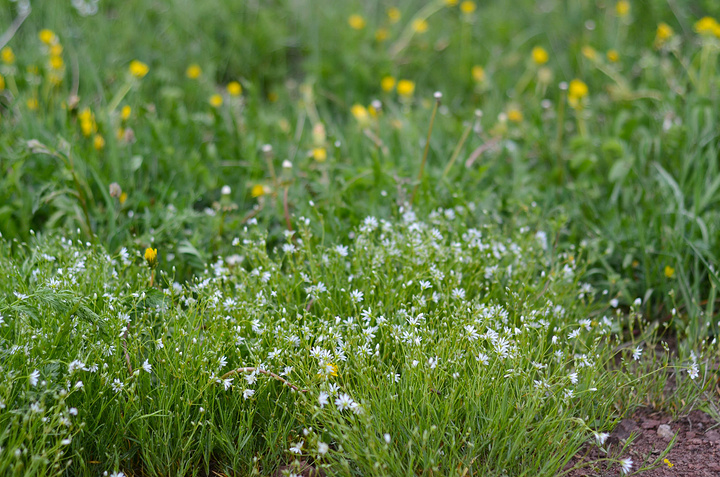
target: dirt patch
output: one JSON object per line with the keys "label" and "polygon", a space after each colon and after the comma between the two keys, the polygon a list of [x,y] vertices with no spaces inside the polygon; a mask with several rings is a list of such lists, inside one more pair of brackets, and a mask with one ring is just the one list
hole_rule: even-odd
{"label": "dirt patch", "polygon": [[[619,458],[630,457],[633,461],[631,473],[637,471],[641,465],[647,466],[659,458],[675,434],[678,438],[666,458],[671,465],[666,464],[660,458],[660,466],[640,473],[644,477],[666,477],[673,476],[720,477],[720,425],[709,415],[700,411],[693,411],[685,417],[674,421],[668,414],[642,407],[630,417],[622,420],[608,438],[606,444],[610,455]],[[599,461],[566,474],[570,477],[590,476],[605,477],[620,475],[620,466]],[[581,462],[589,463],[606,457],[595,445],[588,444],[566,468],[570,468]],[[622,454],[618,454],[626,440],[633,432],[638,436]]]}

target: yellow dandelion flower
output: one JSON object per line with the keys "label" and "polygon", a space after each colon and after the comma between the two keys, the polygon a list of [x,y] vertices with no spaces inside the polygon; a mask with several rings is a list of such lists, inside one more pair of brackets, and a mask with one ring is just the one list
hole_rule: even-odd
{"label": "yellow dandelion flower", "polygon": [[615,7],[616,13],[619,17],[624,17],[628,15],[630,11],[631,5],[630,7],[630,2],[626,0],[621,0],[616,3]]}
{"label": "yellow dandelion flower", "polygon": [[81,130],[84,136],[88,137],[97,131],[97,125],[95,121],[94,115],[89,108],[83,108],[78,114],[78,118],[80,122]]}
{"label": "yellow dandelion flower", "polygon": [[132,60],[129,66],[129,70],[131,75],[137,78],[142,78],[148,74],[149,70],[148,65],[138,60]]}
{"label": "yellow dandelion flower", "polygon": [[267,187],[261,184],[255,184],[251,189],[251,196],[254,198],[260,197],[270,192],[270,191],[269,187]]}
{"label": "yellow dandelion flower", "polygon": [[209,103],[211,106],[215,108],[219,108],[223,103],[223,99],[221,95],[219,94],[213,94],[209,99]]}
{"label": "yellow dandelion flower", "polygon": [[99,151],[103,149],[105,146],[105,141],[102,135],[98,134],[96,134],[93,139],[93,145],[95,149]]}
{"label": "yellow dandelion flower", "polygon": [[381,42],[385,41],[389,37],[389,33],[387,29],[385,28],[379,28],[375,33],[375,37],[376,41]]}
{"label": "yellow dandelion flower", "polygon": [[586,45],[587,46],[583,46],[581,51],[583,55],[584,56],[588,59],[591,60],[595,60],[597,56],[597,53],[595,49],[590,46]]}
{"label": "yellow dandelion flower", "polygon": [[540,65],[547,63],[549,59],[549,55],[547,51],[543,47],[539,46],[535,46],[531,51],[531,55],[532,59],[535,64]]}
{"label": "yellow dandelion flower", "polygon": [[720,25],[713,17],[706,16],[699,20],[694,24],[694,28],[697,33],[704,36],[708,36],[713,35],[717,36],[720,29]]}
{"label": "yellow dandelion flower", "polygon": [[655,40],[655,44],[657,47],[661,46],[669,39],[674,35],[674,31],[667,23],[661,22],[657,27]]}
{"label": "yellow dandelion flower", "polygon": [[396,83],[396,79],[394,77],[390,76],[386,76],[382,78],[381,83],[381,87],[383,91],[388,92],[392,91],[394,88]]}
{"label": "yellow dandelion flower", "polygon": [[670,279],[674,277],[675,273],[675,269],[669,265],[664,268],[664,273],[666,277]]}
{"label": "yellow dandelion flower", "polygon": [[483,67],[479,65],[474,65],[476,66],[473,66],[471,71],[472,77],[475,82],[480,83],[484,81],[486,77],[486,75],[485,71]]}
{"label": "yellow dandelion flower", "polygon": [[279,97],[278,93],[272,91],[267,94],[267,99],[272,103],[278,101]]}
{"label": "yellow dandelion flower", "polygon": [[202,71],[201,67],[197,64],[192,64],[187,67],[186,72],[186,74],[185,72],[187,78],[192,79],[192,80],[197,79],[202,75]]}
{"label": "yellow dandelion flower", "polygon": [[460,9],[463,13],[468,14],[469,14],[473,13],[476,9],[477,8],[475,2],[474,2],[470,0],[464,0],[460,5]]}
{"label": "yellow dandelion flower", "polygon": [[337,365],[333,363],[329,363],[329,374],[334,377],[337,377],[338,375],[338,367]]}
{"label": "yellow dandelion flower", "polygon": [[60,56],[54,56],[54,55],[50,57],[49,62],[51,69],[55,70],[59,70],[63,68],[64,66],[64,62],[62,57]]}
{"label": "yellow dandelion flower", "polygon": [[116,137],[118,141],[124,140],[123,139],[125,135],[125,129],[121,127],[119,127],[116,132]]}
{"label": "yellow dandelion flower", "polygon": [[568,101],[571,107],[579,110],[582,106],[582,100],[587,96],[589,91],[587,85],[581,80],[577,79],[573,79],[569,84],[568,93]]}
{"label": "yellow dandelion flower", "polygon": [[61,55],[63,51],[63,46],[58,43],[54,43],[56,44],[51,45],[49,49],[50,56],[51,55],[55,56],[59,56]]}
{"label": "yellow dandelion flower", "polygon": [[359,104],[354,104],[351,108],[351,113],[360,124],[363,125],[367,124],[369,120],[369,114],[367,110],[363,105]]}
{"label": "yellow dandelion flower", "polygon": [[606,55],[608,60],[611,62],[615,63],[619,61],[619,54],[616,49],[611,49],[607,51]]}
{"label": "yellow dandelion flower", "polygon": [[0,91],[4,90],[6,86],[6,85],[5,81],[4,76],[0,75]]}
{"label": "yellow dandelion flower", "polygon": [[356,30],[361,30],[365,27],[366,23],[364,18],[361,15],[357,14],[352,14],[348,19],[348,23],[350,27]]}
{"label": "yellow dandelion flower", "polygon": [[445,2],[446,6],[451,7],[452,7],[456,6],[459,2],[459,0],[445,0]]}
{"label": "yellow dandelion flower", "polygon": [[578,79],[573,79],[569,85],[568,91],[568,95],[574,97],[581,99],[588,95],[589,90],[587,85],[582,80]]}
{"label": "yellow dandelion flower", "polygon": [[510,109],[507,113],[507,119],[512,122],[517,123],[518,123],[522,122],[524,117],[523,116],[522,112],[518,109],[512,108],[514,109]]}
{"label": "yellow dandelion flower", "polygon": [[122,206],[125,203],[128,197],[128,195],[126,192],[122,192],[119,198],[119,202]]}
{"label": "yellow dandelion flower", "polygon": [[235,81],[231,81],[227,86],[226,88],[228,93],[232,96],[239,96],[242,92],[242,87],[239,82]]}
{"label": "yellow dandelion flower", "polygon": [[48,29],[44,29],[39,32],[38,36],[42,43],[43,43],[47,45],[51,45],[57,43],[57,38],[55,34],[55,33]]}
{"label": "yellow dandelion flower", "polygon": [[398,22],[401,18],[401,10],[396,7],[392,7],[387,10],[387,14],[389,21],[393,24]]}
{"label": "yellow dandelion flower", "polygon": [[675,465],[669,461],[670,460],[666,458],[662,461],[669,467],[667,468],[671,468]]}
{"label": "yellow dandelion flower", "polygon": [[424,19],[415,19],[412,23],[412,27],[415,32],[420,33],[425,33],[428,29],[429,26],[427,21]]}
{"label": "yellow dandelion flower", "polygon": [[15,56],[13,51],[11,47],[7,46],[1,49],[0,52],[0,56],[2,60],[2,62],[9,65],[14,64],[15,60]]}
{"label": "yellow dandelion flower", "polygon": [[406,98],[412,96],[414,92],[415,88],[415,83],[410,80],[403,79],[397,82],[397,91],[399,95]]}
{"label": "yellow dandelion flower", "polygon": [[121,118],[124,122],[125,121],[129,118],[132,112],[132,108],[128,105],[124,105],[121,109]]}
{"label": "yellow dandelion flower", "polygon": [[154,249],[149,247],[145,250],[144,257],[148,265],[151,269],[154,269],[157,265],[157,249]]}
{"label": "yellow dandelion flower", "polygon": [[312,157],[318,162],[325,162],[327,158],[327,152],[325,148],[323,147],[317,147],[312,149]]}
{"label": "yellow dandelion flower", "polygon": [[26,105],[29,110],[34,111],[38,109],[39,107],[39,103],[37,98],[35,97],[31,97],[26,101]]}

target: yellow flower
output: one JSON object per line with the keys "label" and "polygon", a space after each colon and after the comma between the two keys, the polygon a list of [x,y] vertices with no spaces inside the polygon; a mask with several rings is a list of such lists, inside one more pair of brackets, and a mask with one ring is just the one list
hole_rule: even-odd
{"label": "yellow flower", "polygon": [[667,468],[671,468],[675,465],[669,461],[670,460],[666,458],[662,461],[669,467]]}
{"label": "yellow flower", "polygon": [[255,184],[251,189],[251,196],[254,198],[260,197],[269,193],[270,192],[270,188],[266,186],[259,184]]}
{"label": "yellow flower", "polygon": [[675,274],[675,269],[669,265],[664,268],[664,273],[667,278],[673,278]]}
{"label": "yellow flower", "polygon": [[445,4],[449,7],[453,7],[457,5],[459,1],[460,0],[445,0]]}
{"label": "yellow flower", "polygon": [[5,80],[3,76],[1,74],[0,77],[0,91],[1,91],[5,89]]}
{"label": "yellow flower", "polygon": [[348,19],[348,23],[350,27],[356,30],[360,30],[364,28],[366,24],[365,20],[361,15],[357,14],[352,14]]}
{"label": "yellow flower", "polygon": [[398,8],[394,7],[392,7],[387,10],[387,15],[389,19],[392,24],[396,23],[400,20],[401,16],[401,12]]}
{"label": "yellow flower", "polygon": [[312,150],[312,156],[316,161],[321,162],[325,162],[327,158],[327,152],[325,148],[323,147],[317,147]]}
{"label": "yellow flower", "polygon": [[614,49],[609,49],[606,55],[609,61],[614,63],[619,61],[619,53]]}
{"label": "yellow flower", "polygon": [[405,97],[409,97],[413,95],[415,88],[415,83],[410,80],[403,79],[397,82],[397,91],[399,95]]}
{"label": "yellow flower", "polygon": [[460,9],[463,13],[468,14],[469,14],[473,13],[476,9],[476,5],[473,1],[469,0],[464,0],[460,5]]}
{"label": "yellow flower", "polygon": [[388,29],[384,28],[380,28],[375,32],[375,37],[376,41],[381,42],[386,41],[389,35]]}
{"label": "yellow flower", "polygon": [[616,12],[619,17],[624,17],[628,15],[630,11],[630,2],[626,0],[621,0],[617,2],[615,6]]}
{"label": "yellow flower", "polygon": [[122,206],[126,201],[128,196],[126,192],[122,192],[119,198],[119,202]]}
{"label": "yellow flower", "polygon": [[55,34],[55,33],[48,29],[44,29],[39,32],[38,36],[41,41],[42,42],[47,45],[51,45],[57,43],[57,38]]}
{"label": "yellow flower", "polygon": [[329,363],[330,375],[334,377],[337,377],[338,375],[338,367],[337,365],[333,363]]}
{"label": "yellow flower", "polygon": [[129,66],[129,70],[132,76],[139,78],[143,78],[149,71],[148,65],[138,60],[132,60]]}
{"label": "yellow flower", "polygon": [[102,135],[98,134],[96,134],[93,139],[93,144],[95,149],[99,151],[103,149],[105,145],[105,141]]}
{"label": "yellow flower", "polygon": [[485,71],[483,67],[479,65],[474,65],[476,66],[473,66],[471,71],[472,77],[475,82],[480,83],[484,81],[486,76]]}
{"label": "yellow flower", "polygon": [[60,56],[54,56],[54,55],[50,57],[49,61],[50,67],[54,70],[58,70],[62,69],[64,65],[63,58]]}
{"label": "yellow flower", "polygon": [[597,53],[595,49],[590,46],[584,46],[581,51],[584,57],[585,56],[587,59],[591,60],[595,60],[597,55]]}
{"label": "yellow flower", "polygon": [[221,95],[219,94],[214,94],[209,98],[209,102],[211,106],[215,108],[219,108],[223,103],[223,99]]}
{"label": "yellow flower", "polygon": [[117,129],[116,133],[116,137],[118,141],[122,140],[124,138],[125,134],[125,129],[121,127]]}
{"label": "yellow flower", "polygon": [[396,83],[396,79],[394,77],[390,76],[386,76],[382,78],[381,83],[381,87],[383,91],[388,92],[392,91],[394,88]]}
{"label": "yellow flower", "polygon": [[424,19],[415,19],[412,23],[412,27],[415,32],[420,33],[425,33],[428,29],[428,22]]}
{"label": "yellow flower", "polygon": [[157,265],[157,249],[153,249],[149,247],[145,250],[144,257],[148,265],[151,269],[154,269]]}
{"label": "yellow flower", "polygon": [[202,70],[200,66],[196,64],[192,64],[187,67],[186,74],[187,78],[191,79],[195,79],[199,78],[202,74]]}
{"label": "yellow flower", "polygon": [[36,111],[39,107],[39,103],[37,98],[35,97],[30,97],[26,102],[27,108],[32,111]]}
{"label": "yellow flower", "polygon": [[14,63],[15,61],[15,56],[13,50],[8,45],[1,50],[0,51],[0,56],[3,62],[4,63],[10,65]]}
{"label": "yellow flower", "polygon": [[587,85],[581,80],[577,79],[573,79],[569,84],[568,93],[568,100],[571,107],[578,109],[582,106],[581,101],[587,96],[589,91]]}
{"label": "yellow flower", "polygon": [[95,121],[94,115],[89,108],[84,108],[78,113],[78,117],[80,124],[81,130],[84,136],[88,137],[97,131],[97,125]]}
{"label": "yellow flower", "polygon": [[507,112],[507,116],[508,120],[515,123],[519,123],[523,121],[523,115],[521,111],[517,109],[511,109]]}
{"label": "yellow flower", "polygon": [[227,86],[226,88],[228,93],[232,96],[239,96],[242,92],[242,87],[239,82],[235,81],[231,81]]}
{"label": "yellow flower", "polygon": [[547,51],[543,48],[539,46],[535,46],[531,52],[532,59],[535,64],[540,65],[547,63],[549,59],[549,55]]}
{"label": "yellow flower", "polygon": [[705,36],[714,35],[720,37],[720,25],[713,17],[706,16],[696,22],[694,26],[695,31],[699,34]]}
{"label": "yellow flower", "polygon": [[128,105],[124,105],[121,110],[121,118],[124,122],[125,121],[130,117],[132,110],[130,106]]}
{"label": "yellow flower", "polygon": [[60,56],[61,55],[63,51],[63,47],[58,43],[57,43],[50,46],[49,51],[50,55],[56,56]]}
{"label": "yellow flower", "polygon": [[655,40],[655,46],[658,47],[662,46],[664,43],[674,35],[674,31],[667,23],[661,22],[657,27],[656,35]]}
{"label": "yellow flower", "polygon": [[369,114],[367,110],[363,105],[359,104],[354,104],[351,108],[351,113],[360,124],[363,125],[367,124],[369,121]]}

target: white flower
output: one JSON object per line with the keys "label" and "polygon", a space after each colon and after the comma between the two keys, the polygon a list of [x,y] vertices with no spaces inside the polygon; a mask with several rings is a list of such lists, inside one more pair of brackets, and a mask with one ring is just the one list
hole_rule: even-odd
{"label": "white flower", "polygon": [[359,303],[363,301],[363,292],[358,290],[353,290],[351,293],[351,300],[355,303]]}
{"label": "white flower", "polygon": [[602,433],[593,432],[596,442],[598,446],[602,446],[605,442],[609,436],[609,434],[604,432]]}
{"label": "white flower", "polygon": [[476,359],[477,361],[486,366],[488,365],[489,361],[489,359],[487,355],[481,352],[480,352],[477,358]]}
{"label": "white flower", "polygon": [[317,451],[319,455],[325,455],[328,451],[329,449],[329,445],[323,442],[318,442],[318,449]]}
{"label": "white flower", "polygon": [[465,298],[465,290],[461,288],[454,288],[452,291],[452,298],[461,300]]}
{"label": "white flower", "polygon": [[69,445],[71,443],[71,439],[70,438],[66,438],[61,440],[61,445]]}
{"label": "white flower", "polygon": [[222,187],[221,192],[222,195],[230,195],[231,193],[231,188],[227,185],[226,185]]}
{"label": "white flower", "polygon": [[222,356],[219,361],[219,367],[220,369],[224,368],[227,364],[227,360],[226,356]]}
{"label": "white flower", "polygon": [[352,398],[346,393],[344,393],[337,398],[336,397],[335,403],[338,409],[338,410],[343,411],[349,408],[350,408],[353,403],[353,402]]}
{"label": "white flower", "polygon": [[578,380],[578,374],[575,372],[571,373],[570,372],[569,379],[572,384],[577,384]]}
{"label": "white flower", "polygon": [[632,459],[630,458],[626,458],[620,461],[621,471],[623,475],[627,474],[631,471],[633,463]]}
{"label": "white flower", "polygon": [[633,352],[633,359],[637,361],[640,359],[643,349],[639,346],[635,348],[635,349]]}
{"label": "white flower", "polygon": [[246,400],[253,396],[255,392],[255,390],[251,389],[245,389],[243,392],[243,396]]}
{"label": "white flower", "polygon": [[302,452],[302,448],[304,443],[304,441],[300,441],[299,443],[293,443],[289,450],[292,453],[299,454]]}
{"label": "white flower", "polygon": [[79,389],[83,388],[84,385],[82,381],[77,381],[75,385],[74,386],[75,389]]}
{"label": "white flower", "polygon": [[344,257],[348,256],[348,246],[338,245],[335,248],[336,252],[342,257]]}
{"label": "white flower", "polygon": [[124,383],[119,379],[117,378],[116,377],[111,385],[114,392],[121,392],[124,387]]}
{"label": "white flower", "polygon": [[693,380],[697,378],[699,374],[699,370],[697,365],[696,363],[692,363],[688,369],[687,372],[688,372],[688,376]]}
{"label": "white flower", "polygon": [[224,391],[225,389],[227,391],[232,385],[233,379],[235,378],[230,378],[222,380],[222,383],[224,387]]}
{"label": "white flower", "polygon": [[73,407],[69,409],[69,414],[75,416],[79,413],[78,412],[77,408]]}
{"label": "white flower", "polygon": [[39,370],[35,370],[30,374],[29,379],[30,385],[34,387],[37,385],[40,375]]}
{"label": "white flower", "polygon": [[318,400],[319,404],[321,408],[322,408],[329,403],[328,397],[329,397],[328,393],[324,391],[319,392]]}
{"label": "white flower", "polygon": [[148,362],[147,358],[142,365],[143,370],[148,373],[152,373],[152,365]]}
{"label": "white flower", "polygon": [[[633,305],[636,307],[638,307],[642,305],[642,299],[638,297],[638,298],[635,299]],[[628,459],[630,462],[632,465],[632,460]]]}
{"label": "white flower", "polygon": [[617,308],[619,304],[619,303],[618,299],[611,299],[609,303],[612,308]]}
{"label": "white flower", "polygon": [[385,433],[383,437],[384,437],[385,442],[388,444],[390,444],[391,440],[391,437],[389,433]]}
{"label": "white flower", "polygon": [[108,477],[126,477],[124,473],[119,471],[118,472],[114,472]]}

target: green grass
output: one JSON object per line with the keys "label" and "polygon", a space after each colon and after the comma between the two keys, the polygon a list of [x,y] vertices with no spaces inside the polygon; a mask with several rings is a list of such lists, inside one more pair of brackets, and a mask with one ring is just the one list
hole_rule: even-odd
{"label": "green grass", "polygon": [[[698,19],[713,12],[711,3],[633,2],[626,16],[613,3],[547,1],[481,2],[471,14],[443,2],[250,2],[133,0],[125,2],[100,1],[98,14],[83,17],[67,2],[38,3],[10,41],[0,68],[4,85],[0,101],[0,233],[4,276],[0,277],[1,397],[0,467],[5,473],[89,475],[122,470],[126,475],[269,474],[292,459],[291,444],[303,441],[302,458],[323,466],[334,475],[554,475],[594,432],[606,431],[637,404],[654,404],[678,413],[697,405],[718,412],[712,384],[717,377],[720,194],[718,33],[698,33]],[[229,390],[211,379],[224,355],[230,368],[264,366],[275,374],[292,365],[289,381],[309,392],[296,393],[264,374],[250,387],[237,375]],[[363,408],[361,415],[318,404],[317,396],[333,382]],[[385,77],[414,81],[415,91],[406,96],[380,86]],[[491,353],[497,340],[489,329],[507,338],[515,350],[502,360]],[[148,246],[160,252],[152,280],[141,255]],[[575,103],[565,86],[579,78],[589,93]],[[128,68],[134,59],[148,65],[148,75],[134,77]],[[5,25],[19,14],[16,2],[0,10]],[[537,46],[548,51],[548,62],[538,66],[530,53]],[[99,366],[96,372],[68,370],[74,360]],[[328,361],[339,366],[337,376],[317,376]],[[656,37],[660,21],[675,31],[663,42]],[[347,24],[350,15],[361,14],[365,26],[357,31]],[[328,288],[311,300],[307,288],[321,282]],[[382,232],[366,230],[370,215],[380,221]],[[232,80],[242,84],[241,96],[225,90]],[[198,79],[185,76],[191,63],[202,69]],[[360,304],[348,299],[354,288],[365,293]],[[663,390],[668,378],[678,385],[672,397]],[[661,348],[666,339],[679,343],[669,354]],[[428,22],[426,33],[412,29],[419,19]],[[479,243],[466,233],[474,227],[483,233]],[[310,351],[316,347],[332,354],[321,360]],[[478,340],[467,340],[469,325],[477,327]],[[350,246],[348,257],[338,256],[337,244]],[[28,384],[34,370],[46,384]],[[329,444],[328,454],[317,456],[319,442]],[[390,6],[400,9],[397,22],[387,14]],[[465,298],[452,298],[453,288],[465,289]],[[418,280],[428,280],[433,288],[419,291]],[[644,350],[640,361],[630,357],[637,346]],[[687,378],[695,359],[700,376]],[[137,371],[147,358],[153,372]],[[487,352],[487,367],[474,359]],[[422,313],[422,325],[407,322]],[[579,383],[566,382],[575,369]],[[592,358],[585,368],[578,353]],[[113,392],[115,378],[126,387]]]}

